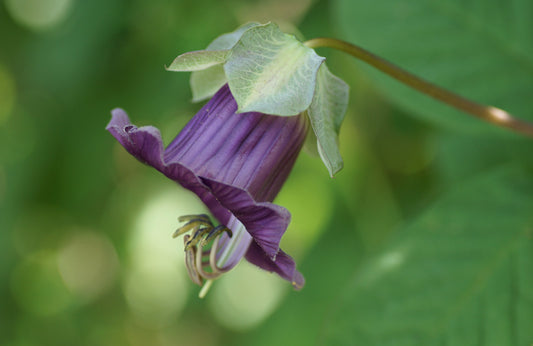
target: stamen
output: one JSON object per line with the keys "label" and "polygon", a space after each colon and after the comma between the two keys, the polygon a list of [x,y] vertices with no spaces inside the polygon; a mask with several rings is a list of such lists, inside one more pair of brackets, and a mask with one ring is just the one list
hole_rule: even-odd
{"label": "stamen", "polygon": [[185,250],[189,249],[192,246],[196,246],[202,239],[211,229],[212,228],[201,228],[197,230],[196,230],[192,237],[185,245]]}
{"label": "stamen", "polygon": [[[174,232],[173,238],[188,232],[192,233],[184,235],[185,261],[189,277],[196,284],[201,285],[206,281],[200,293],[201,297],[205,296],[211,285],[213,280],[217,278],[231,268],[226,269],[220,268],[217,264],[217,253],[218,253],[222,235],[226,232],[229,236],[224,238],[225,242],[221,245],[225,247],[227,242],[233,235],[232,231],[224,225],[219,225],[215,227],[207,215],[202,214],[198,215],[187,215],[178,217],[178,221],[187,223]],[[210,243],[212,244],[210,248],[204,249]]]}
{"label": "stamen", "polygon": [[[202,285],[202,280],[197,271],[194,260],[195,260],[197,249],[194,247],[191,248],[186,250],[185,253],[185,261],[188,274],[191,279],[195,284]],[[184,239],[184,243],[185,243],[189,240],[190,236],[185,234]]]}
{"label": "stamen", "polygon": [[210,221],[206,221],[202,219],[192,219],[187,223],[183,226],[179,228],[174,232],[173,237],[174,238],[189,231],[195,231],[201,228],[211,229],[214,227],[212,223]]}
{"label": "stamen", "polygon": [[230,229],[223,225],[219,225],[214,228],[210,230],[208,235],[202,240],[202,246],[203,246],[208,243],[211,239],[223,233],[223,232],[227,232],[230,238],[233,236],[232,232]]}
{"label": "stamen", "polygon": [[224,270],[217,265],[216,261],[216,257],[219,241],[221,235],[218,235],[215,239],[215,240],[211,249],[211,252],[209,258],[209,263],[212,269],[213,273],[218,273],[216,274],[220,275],[226,272],[228,270]]}
{"label": "stamen", "polygon": [[212,272],[207,272],[203,269],[202,262],[203,257],[202,254],[202,245],[200,242],[196,255],[196,269],[199,275],[203,278],[212,280],[218,278],[220,275],[220,273]]}
{"label": "stamen", "polygon": [[183,215],[177,218],[179,222],[184,222],[197,220],[201,220],[206,222],[213,226],[209,217],[205,214],[199,214],[195,215]]}

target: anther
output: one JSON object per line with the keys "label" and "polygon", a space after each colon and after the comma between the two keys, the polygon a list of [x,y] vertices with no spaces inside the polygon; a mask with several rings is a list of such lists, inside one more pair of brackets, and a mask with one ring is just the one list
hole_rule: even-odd
{"label": "anther", "polygon": [[185,245],[185,250],[188,250],[191,246],[195,246],[201,241],[203,241],[203,237],[207,234],[209,233],[212,228],[200,228],[195,231],[193,235],[190,239]]}
{"label": "anther", "polygon": [[174,238],[189,231],[195,231],[201,228],[207,228],[212,229],[214,226],[208,216],[204,214],[199,215],[190,215],[180,216],[178,219],[179,222],[187,222],[186,224],[179,228],[174,232],[173,237]]}
{"label": "anther", "polygon": [[[204,280],[208,280],[202,291],[205,296],[211,281],[215,279],[228,270],[218,267],[216,258],[218,250],[219,243],[224,232],[227,232],[230,238],[233,236],[232,231],[224,225],[219,225],[215,227],[208,216],[204,214],[192,215],[179,216],[178,221],[187,223],[174,232],[173,238],[188,232],[192,233],[184,235],[185,261],[189,277],[195,284],[202,285]],[[213,242],[210,247],[204,248],[209,242]]]}
{"label": "anther", "polygon": [[197,214],[195,215],[183,215],[178,217],[178,221],[181,222],[192,221],[197,220],[201,220],[206,222],[212,225],[211,221],[208,215],[204,214]]}
{"label": "anther", "polygon": [[221,233],[227,232],[230,238],[233,236],[232,232],[230,229],[223,225],[218,225],[210,230],[206,237],[201,241],[201,246],[205,246],[209,241],[217,236],[223,234]]}

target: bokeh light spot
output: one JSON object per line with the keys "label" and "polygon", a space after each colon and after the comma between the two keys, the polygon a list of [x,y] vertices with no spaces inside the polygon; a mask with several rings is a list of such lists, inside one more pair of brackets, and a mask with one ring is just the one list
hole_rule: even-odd
{"label": "bokeh light spot", "polygon": [[1,64],[0,65],[0,122],[0,126],[7,121],[8,117],[11,115],[16,99],[16,93],[15,84],[13,78],[7,69]]}
{"label": "bokeh light spot", "polygon": [[15,21],[19,24],[35,31],[45,30],[56,26],[62,22],[67,16],[72,4],[72,0],[6,0],[5,2],[7,10]]}
{"label": "bokeh light spot", "polygon": [[12,294],[18,304],[26,310],[39,316],[48,316],[56,314],[67,308],[75,301],[63,283],[56,264],[55,254],[50,252],[40,252],[27,258],[16,267],[12,273],[11,278],[11,284]]}
{"label": "bokeh light spot", "polygon": [[133,235],[129,243],[129,250],[131,261],[130,269],[127,275],[125,285],[125,293],[127,301],[134,314],[149,327],[161,327],[175,320],[184,306],[190,284],[185,269],[183,257],[183,242],[170,237],[178,225],[177,218],[181,214],[201,213],[205,212],[205,207],[191,194],[187,191],[176,187],[176,188],[155,194],[147,203],[137,218]]}
{"label": "bokeh light spot", "polygon": [[92,232],[80,232],[75,234],[71,237],[60,251],[57,259],[60,273],[68,289],[74,294],[85,300],[90,300],[98,296],[109,288],[115,279],[118,267],[118,260],[117,255],[113,246],[107,238],[102,235]]}
{"label": "bokeh light spot", "polygon": [[362,280],[366,285],[370,285],[374,284],[381,279],[391,272],[397,269],[404,264],[406,260],[409,253],[409,246],[403,246],[396,249],[389,251],[385,253],[369,266],[364,272],[360,273]]}
{"label": "bokeh light spot", "polygon": [[222,325],[230,329],[237,330],[246,330],[254,327],[258,325],[263,321],[274,311],[289,288],[289,284],[278,276],[274,274],[266,272],[245,261],[242,261],[234,270],[215,281],[208,295],[210,309],[218,322]]}
{"label": "bokeh light spot", "polygon": [[165,326],[177,318],[184,305],[187,292],[186,282],[173,263],[170,262],[163,265],[146,264],[141,266],[137,266],[133,268],[128,272],[125,284],[125,296],[130,307],[135,316],[145,325],[156,328]]}
{"label": "bokeh light spot", "polygon": [[391,252],[387,253],[380,259],[379,264],[383,271],[391,270],[401,265],[405,260],[405,253],[400,251],[393,251],[395,252]]}

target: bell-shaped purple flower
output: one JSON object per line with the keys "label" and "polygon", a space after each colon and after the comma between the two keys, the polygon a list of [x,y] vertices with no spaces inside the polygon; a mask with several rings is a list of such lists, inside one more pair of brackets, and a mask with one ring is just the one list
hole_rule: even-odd
{"label": "bell-shaped purple flower", "polygon": [[[159,130],[150,126],[138,128],[131,124],[125,112],[119,108],[112,111],[112,119],[107,128],[129,153],[195,193],[209,209],[212,215],[222,224],[221,228],[212,226],[205,215],[183,217],[183,221],[189,221],[189,225],[181,228],[192,229],[194,234],[185,236],[187,267],[192,280],[200,285],[203,279],[209,280],[234,267],[244,256],[250,262],[268,271],[275,272],[292,283],[295,288],[301,288],[304,284],[303,276],[297,271],[293,259],[279,248],[279,243],[290,221],[290,214],[285,208],[271,203],[287,178],[301,149],[308,130],[308,122],[303,115],[283,117],[253,112],[236,114],[237,104],[226,84],[214,96],[194,117],[165,149]],[[206,239],[215,241],[209,250],[205,250]],[[207,262],[211,271],[203,270]]]}

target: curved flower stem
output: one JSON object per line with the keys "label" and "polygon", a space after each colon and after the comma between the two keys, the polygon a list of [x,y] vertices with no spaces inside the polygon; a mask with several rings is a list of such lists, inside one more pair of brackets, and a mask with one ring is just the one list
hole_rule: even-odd
{"label": "curved flower stem", "polygon": [[447,104],[455,108],[494,124],[498,126],[507,128],[527,136],[533,137],[533,124],[516,118],[504,110],[495,107],[479,104],[442,88],[418,77],[374,54],[360,47],[341,40],[330,38],[316,38],[305,42],[304,44],[311,48],[327,47],[339,50],[349,54],[358,59],[363,61],[403,83],[423,93]]}

